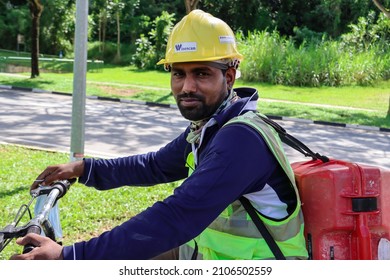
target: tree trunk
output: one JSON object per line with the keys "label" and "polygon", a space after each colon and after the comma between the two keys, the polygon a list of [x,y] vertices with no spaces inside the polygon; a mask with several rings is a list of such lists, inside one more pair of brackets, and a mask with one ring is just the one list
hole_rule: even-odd
{"label": "tree trunk", "polygon": [[98,33],[99,49],[99,53],[102,53],[102,17],[100,12],[99,17],[99,24]]}
{"label": "tree trunk", "polygon": [[40,0],[29,0],[29,7],[32,18],[31,44],[31,78],[34,78],[40,75],[39,70],[39,44],[40,22],[40,18],[43,10],[43,6],[40,2]]}
{"label": "tree trunk", "polygon": [[390,11],[385,8],[378,0],[372,0],[375,5],[376,5],[378,9],[384,13],[386,17],[390,18]]}
{"label": "tree trunk", "polygon": [[118,12],[116,13],[117,29],[117,50],[116,61],[119,62],[120,62],[121,58],[121,53],[120,48],[121,42],[120,31],[121,33],[120,26],[120,13]]}
{"label": "tree trunk", "polygon": [[199,2],[199,0],[185,0],[186,13],[188,14],[189,13],[193,10],[196,9],[197,6]]}
{"label": "tree trunk", "polygon": [[107,18],[107,12],[108,11],[104,10],[102,16],[102,48],[103,46],[102,50],[103,54],[105,51],[105,44],[106,34]]}
{"label": "tree trunk", "polygon": [[387,117],[390,117],[390,95],[389,97],[389,104],[387,113]]}

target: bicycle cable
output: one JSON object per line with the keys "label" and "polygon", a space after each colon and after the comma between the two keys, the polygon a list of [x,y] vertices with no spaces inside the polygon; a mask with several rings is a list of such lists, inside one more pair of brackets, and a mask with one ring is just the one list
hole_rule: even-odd
{"label": "bicycle cable", "polygon": [[[14,227],[16,227],[19,223],[27,211],[28,212],[30,221],[32,219],[32,215],[31,212],[30,207],[36,196],[32,196],[32,197],[29,202],[29,203],[21,205],[19,208],[18,212],[17,212],[13,221],[11,224]],[[0,252],[10,243],[13,238],[10,238],[5,241],[0,251]],[[22,210],[24,207],[24,211]]]}

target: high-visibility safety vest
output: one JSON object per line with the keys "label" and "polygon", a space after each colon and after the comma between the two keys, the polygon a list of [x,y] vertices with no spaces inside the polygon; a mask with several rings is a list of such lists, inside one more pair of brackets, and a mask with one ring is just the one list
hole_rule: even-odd
{"label": "high-visibility safety vest", "polygon": [[[198,236],[180,247],[180,259],[189,259],[194,258],[194,251],[197,252],[197,259],[223,260],[236,259],[274,259],[275,257],[247,212],[238,200],[231,204]],[[245,124],[255,129],[263,138],[289,179],[298,199],[296,208],[292,214],[285,219],[276,221],[268,219],[260,214],[257,214],[264,223],[280,248],[284,256],[288,259],[307,259],[308,255],[305,244],[304,232],[304,222],[297,188],[295,182],[293,171],[285,155],[281,141],[274,129],[270,127],[255,113],[250,111],[227,122],[225,126],[230,124],[239,123]],[[193,153],[190,153],[187,159],[187,165],[189,168],[189,176],[194,171],[195,165]],[[255,205],[257,201],[250,201]],[[252,199],[257,196],[251,196]]]}

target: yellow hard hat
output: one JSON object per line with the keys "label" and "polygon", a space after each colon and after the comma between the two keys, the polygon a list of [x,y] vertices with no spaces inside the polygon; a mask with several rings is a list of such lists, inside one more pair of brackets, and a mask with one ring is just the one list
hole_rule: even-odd
{"label": "yellow hard hat", "polygon": [[168,39],[165,58],[160,60],[157,64],[171,65],[172,63],[185,62],[218,61],[229,61],[233,66],[237,67],[243,56],[238,52],[235,39],[234,34],[230,27],[222,20],[200,10],[193,10],[175,25]]}

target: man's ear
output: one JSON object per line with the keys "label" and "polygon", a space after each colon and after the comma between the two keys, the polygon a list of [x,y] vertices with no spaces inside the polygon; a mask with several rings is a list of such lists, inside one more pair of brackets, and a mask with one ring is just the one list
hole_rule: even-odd
{"label": "man's ear", "polygon": [[229,67],[226,71],[225,75],[226,79],[226,81],[228,88],[229,89],[233,88],[233,87],[235,80],[236,73],[236,69],[232,67]]}

